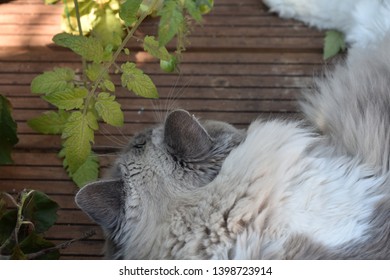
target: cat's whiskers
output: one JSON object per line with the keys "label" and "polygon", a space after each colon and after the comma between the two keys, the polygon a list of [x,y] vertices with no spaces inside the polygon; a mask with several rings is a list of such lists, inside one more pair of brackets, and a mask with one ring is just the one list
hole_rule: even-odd
{"label": "cat's whiskers", "polygon": [[192,79],[191,77],[183,86],[179,87],[178,86],[179,80],[183,78],[181,73],[176,80],[175,84],[174,85],[170,90],[165,101],[164,116],[164,120],[168,114],[174,110],[180,108],[177,104],[178,101],[188,87]]}
{"label": "cat's whiskers", "polygon": [[[121,148],[127,145],[127,142],[112,134],[105,126],[101,126],[101,132],[104,137],[111,142],[119,146],[119,148]],[[123,132],[121,132],[122,134],[123,136]]]}

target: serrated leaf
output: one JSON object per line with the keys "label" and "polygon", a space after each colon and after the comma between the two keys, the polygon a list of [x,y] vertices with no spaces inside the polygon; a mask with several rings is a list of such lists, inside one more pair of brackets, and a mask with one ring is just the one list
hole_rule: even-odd
{"label": "serrated leaf", "polygon": [[0,164],[9,164],[13,162],[11,156],[12,147],[18,143],[17,130],[17,124],[13,119],[11,113],[12,107],[10,102],[4,96],[0,95]]}
{"label": "serrated leaf", "polygon": [[114,13],[111,9],[107,8],[98,16],[97,21],[98,21],[92,31],[92,35],[100,41],[104,48],[109,45],[112,45],[111,49],[116,49],[120,46],[122,42],[122,38],[124,37],[125,33],[123,29],[121,21]]}
{"label": "serrated leaf", "polygon": [[144,39],[144,44],[143,46],[145,51],[146,51],[151,55],[162,60],[168,60],[170,59],[170,55],[166,48],[163,46],[159,46],[159,42],[156,40],[154,36],[146,36]]}
{"label": "serrated leaf", "polygon": [[52,71],[45,72],[42,74],[34,78],[31,83],[31,89],[32,93],[39,94],[44,94],[48,95],[54,92],[61,91],[74,87],[73,81],[75,76],[75,74],[73,70],[69,68],[56,68]]}
{"label": "serrated leaf", "polygon": [[[86,74],[89,80],[93,82],[97,80],[100,74],[104,69],[104,66],[105,65],[101,64],[92,63],[88,65],[86,70]],[[105,76],[108,76],[107,72],[106,74],[105,72]]]}
{"label": "serrated leaf", "polygon": [[57,45],[65,47],[70,49],[84,58],[84,59],[98,63],[102,62],[104,59],[104,49],[100,41],[93,37],[87,37],[78,35],[74,35],[66,33],[61,33],[54,36],[53,40]]}
{"label": "serrated leaf", "polygon": [[168,0],[164,2],[164,5],[159,14],[161,16],[158,29],[159,45],[164,47],[178,32],[182,28],[185,23],[182,11],[182,8],[178,1],[172,0]]}
{"label": "serrated leaf", "polygon": [[39,116],[29,120],[27,122],[30,127],[36,131],[45,134],[61,134],[70,115],[70,113],[60,110],[58,113],[53,111],[46,112]]}
{"label": "serrated leaf", "polygon": [[87,116],[78,111],[72,113],[68,120],[67,124],[66,124],[61,137],[65,140],[63,145],[65,149],[65,156],[71,173],[76,172],[80,167],[87,159],[91,152],[91,144],[94,140],[94,133],[92,129],[89,125]]}
{"label": "serrated leaf", "polygon": [[195,21],[199,23],[202,19],[202,15],[197,6],[194,0],[184,0],[184,6],[190,15]]}
{"label": "serrated leaf", "polygon": [[345,45],[344,35],[340,32],[333,30],[329,30],[331,31],[327,31],[325,36],[324,43],[324,48],[323,59],[327,59],[334,56],[340,52],[346,49],[346,43]]}
{"label": "serrated leaf", "polygon": [[37,233],[42,233],[48,230],[52,226],[53,226],[57,219],[57,210],[59,209],[59,205],[42,192],[38,191],[34,191],[26,200],[24,204],[23,210],[23,215],[24,219],[29,221],[34,224],[34,228]]}
{"label": "serrated leaf", "polygon": [[113,96],[108,93],[103,92],[98,95],[98,96],[97,100],[95,104],[95,108],[99,115],[103,120],[105,122],[108,124],[119,127],[123,125],[124,121],[124,117],[123,113],[121,109],[121,105],[116,101],[115,100],[115,96]]}
{"label": "serrated leaf", "polygon": [[143,97],[150,98],[158,98],[157,90],[153,82],[148,76],[144,74],[142,70],[138,69],[134,63],[126,62],[128,63],[122,64],[121,68],[123,72],[121,78],[122,86],[125,86],[136,94]]}
{"label": "serrated leaf", "polygon": [[87,159],[80,167],[75,173],[70,174],[70,176],[74,182],[75,182],[78,187],[82,187],[89,182],[96,181],[98,177],[99,171],[99,162],[98,157],[94,154],[92,153]]}
{"label": "serrated leaf", "polygon": [[[41,236],[35,233],[36,232],[31,232],[20,244],[20,250],[24,253],[22,254],[27,255],[32,253],[36,253],[46,249],[55,247],[55,244],[45,239]],[[59,250],[57,249],[35,258],[36,259],[55,260],[59,259],[60,255]]]}
{"label": "serrated leaf", "polygon": [[[96,1],[82,0],[83,1],[78,0],[78,7],[79,13],[83,34],[87,33],[92,29],[92,25],[94,20],[96,16],[95,11],[99,9],[99,5]],[[64,11],[62,15],[63,19],[62,24],[62,29],[69,33],[77,35],[81,34],[78,28],[78,23],[74,1],[63,1],[65,7]]]}
{"label": "serrated leaf", "polygon": [[87,122],[89,127],[94,130],[98,130],[99,128],[98,122],[96,117],[94,113],[90,111],[88,111],[86,115]]}
{"label": "serrated leaf", "polygon": [[142,2],[142,0],[126,0],[125,2],[121,4],[120,8],[119,13],[120,18],[124,21],[127,26],[128,26],[132,25],[136,20],[137,22],[137,13],[139,9]]}
{"label": "serrated leaf", "polygon": [[111,80],[105,79],[103,82],[104,87],[108,90],[112,92],[115,92],[115,86],[113,82]]}
{"label": "serrated leaf", "polygon": [[88,92],[86,88],[76,88],[72,89],[67,89],[63,91],[53,93],[47,96],[43,97],[43,99],[60,109],[67,110],[78,109],[82,107],[84,102],[84,98],[88,95]]}

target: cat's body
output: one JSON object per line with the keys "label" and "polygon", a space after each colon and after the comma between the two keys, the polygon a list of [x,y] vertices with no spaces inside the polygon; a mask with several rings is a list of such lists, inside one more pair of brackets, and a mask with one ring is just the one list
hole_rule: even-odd
{"label": "cat's body", "polygon": [[381,41],[390,30],[390,0],[262,0],[269,7],[271,11],[277,13],[284,18],[293,18],[320,29],[335,29],[344,33],[346,42],[353,46],[362,47],[366,47]]}
{"label": "cat's body", "polygon": [[254,121],[246,131],[237,130],[228,124],[210,121],[200,123],[187,112],[179,110],[168,115],[164,124],[147,130],[136,136],[115,163],[112,178],[87,185],[77,194],[76,203],[102,227],[107,237],[106,257],[132,259],[379,259],[390,259],[390,184],[389,171],[390,147],[390,56],[387,52],[390,40],[374,51],[353,50],[345,63],[337,66],[334,71],[316,82],[316,88],[306,93],[301,105],[308,121],[288,121],[284,120]]}

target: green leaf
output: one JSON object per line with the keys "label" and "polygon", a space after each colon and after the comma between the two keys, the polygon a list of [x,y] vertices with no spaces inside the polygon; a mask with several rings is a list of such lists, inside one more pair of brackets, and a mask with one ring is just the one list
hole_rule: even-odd
{"label": "green leaf", "polygon": [[114,83],[110,80],[109,79],[105,79],[103,82],[104,87],[108,90],[112,92],[115,92],[115,87]]}
{"label": "green leaf", "polygon": [[63,91],[59,92],[56,92],[42,98],[45,100],[53,105],[54,105],[60,109],[67,110],[78,109],[82,107],[84,102],[84,98],[88,95],[88,90],[85,88],[76,88],[72,89],[67,89]]}
{"label": "green leaf", "polygon": [[195,21],[199,23],[202,19],[202,15],[196,4],[194,0],[184,0],[184,6],[190,15]]}
{"label": "green leaf", "polygon": [[95,108],[99,115],[103,120],[105,122],[108,124],[119,127],[123,125],[124,121],[124,117],[123,113],[121,109],[121,105],[116,101],[115,100],[115,96],[108,94],[110,93],[103,92],[98,95],[98,96],[97,100],[95,104]]}
{"label": "green leaf", "polygon": [[17,244],[13,249],[12,253],[10,257],[11,260],[26,260],[27,258],[21,249]]}
{"label": "green leaf", "polygon": [[92,128],[88,125],[92,123],[90,118],[94,117],[92,113],[87,116],[78,111],[71,114],[65,127],[62,134],[62,138],[65,140],[63,144],[65,151],[65,157],[69,166],[69,171],[74,174],[83,164],[87,159],[91,152],[91,144],[94,140],[94,133]]}
{"label": "green leaf", "polygon": [[47,5],[51,5],[56,3],[60,1],[61,0],[44,0],[44,3]]}
{"label": "green leaf", "polygon": [[170,59],[170,55],[166,48],[163,46],[159,46],[159,44],[157,40],[156,41],[154,36],[146,36],[144,39],[144,50],[148,52],[151,55],[162,60],[168,60]]}
{"label": "green leaf", "polygon": [[90,111],[88,111],[86,115],[86,119],[89,127],[94,130],[98,130],[99,128],[98,121],[94,113]]}
{"label": "green leaf", "polygon": [[54,36],[53,40],[57,45],[65,47],[70,49],[84,58],[84,59],[98,63],[102,62],[104,59],[104,49],[101,43],[97,38],[91,37],[87,37],[78,35],[74,35],[66,33],[61,33]]}
{"label": "green leaf", "polygon": [[[100,7],[97,1],[84,0],[78,0],[78,7],[79,13],[83,34],[87,34],[92,28],[93,22],[96,16],[96,12]],[[76,12],[74,1],[63,1],[65,8],[62,17],[63,17],[62,26],[65,31],[76,35],[80,34],[78,27]]]}
{"label": "green leaf", "polygon": [[141,71],[143,70],[138,69],[134,63],[126,62],[128,63],[122,64],[121,68],[123,72],[121,78],[122,86],[125,86],[136,94],[143,97],[150,98],[158,98],[157,90],[154,84],[150,78]]}
{"label": "green leaf", "polygon": [[123,29],[121,21],[114,13],[111,9],[107,8],[98,16],[97,21],[98,21],[92,31],[92,36],[96,38],[100,41],[105,49],[110,44],[115,50],[120,46],[122,42],[122,38],[124,37],[125,33]]}
{"label": "green leaf", "polygon": [[2,196],[3,196],[3,193],[0,193],[0,220],[2,217],[6,212],[7,203],[5,201]]}
{"label": "green leaf", "polygon": [[344,51],[346,48],[345,40],[344,39],[344,35],[340,32],[333,30],[329,30],[331,31],[327,31],[325,36],[324,43],[324,49],[323,58],[326,59],[333,57],[341,51]]}
{"label": "green leaf", "polygon": [[26,200],[24,204],[23,210],[23,215],[24,219],[29,221],[34,224],[34,228],[37,233],[42,233],[48,230],[52,226],[53,226],[57,219],[57,210],[59,209],[59,205],[42,192],[38,191],[34,191]]}
{"label": "green leaf", "polygon": [[[33,253],[36,253],[46,249],[55,247],[55,244],[45,239],[41,236],[35,233],[36,232],[31,232],[20,244],[20,249],[23,253],[25,255]],[[60,256],[59,250],[57,249],[56,249],[40,256],[34,259],[58,260]]]}
{"label": "green leaf", "polygon": [[182,7],[180,6],[178,1],[172,0],[168,0],[164,2],[164,5],[159,14],[161,17],[159,24],[158,32],[159,40],[159,46],[165,46],[178,32],[182,28],[185,23],[182,11]]}
{"label": "green leaf", "polygon": [[99,161],[97,156],[93,153],[91,153],[91,154],[75,173],[69,174],[78,187],[82,187],[86,184],[93,181],[96,181],[98,177],[99,173]]}
{"label": "green leaf", "polygon": [[[94,63],[92,63],[88,65],[86,70],[86,74],[88,78],[89,79],[93,82],[97,80],[100,74],[104,69],[104,65],[99,63],[100,64]],[[105,73],[104,77],[108,77],[108,73]]]}
{"label": "green leaf", "polygon": [[75,73],[72,69],[63,67],[65,68],[56,68],[52,71],[45,72],[42,74],[34,78],[31,83],[31,89],[32,93],[39,94],[44,94],[48,95],[54,92],[61,91],[74,87],[73,81],[75,77]]}
{"label": "green leaf", "polygon": [[12,107],[10,102],[4,96],[0,95],[0,164],[9,164],[13,162],[11,156],[12,147],[18,143],[17,130],[17,126],[16,122],[12,119],[11,113]]}
{"label": "green leaf", "polygon": [[7,239],[13,234],[16,225],[17,217],[17,211],[16,209],[12,209],[5,212],[0,218],[0,246],[2,246]]}
{"label": "green leaf", "polygon": [[120,17],[125,23],[128,26],[132,25],[136,20],[137,22],[137,13],[139,9],[142,2],[142,0],[127,0],[120,6],[119,15]]}
{"label": "green leaf", "polygon": [[71,114],[60,109],[58,113],[53,111],[46,112],[39,116],[29,120],[27,122],[30,127],[36,131],[45,134],[61,134],[70,115]]}

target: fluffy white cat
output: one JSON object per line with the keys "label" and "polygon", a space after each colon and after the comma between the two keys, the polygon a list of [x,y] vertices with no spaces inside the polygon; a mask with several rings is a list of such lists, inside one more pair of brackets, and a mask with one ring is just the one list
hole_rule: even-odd
{"label": "fluffy white cat", "polygon": [[102,227],[106,236],[106,257],[116,259],[390,259],[390,70],[389,39],[374,51],[356,48],[350,51],[348,59],[315,83],[315,87],[304,95],[301,106],[307,121],[256,120],[245,130],[239,130],[226,123],[211,121],[199,121],[186,111],[178,110],[171,112],[163,123],[137,134],[119,156],[113,167],[111,178],[88,184],[75,197],[80,208]]}
{"label": "fluffy white cat", "polygon": [[291,18],[299,20],[311,26],[321,29],[335,29],[344,33],[346,42],[353,47],[366,47],[381,40],[390,29],[390,0],[262,0],[270,9],[270,11],[278,13],[282,18]]}

